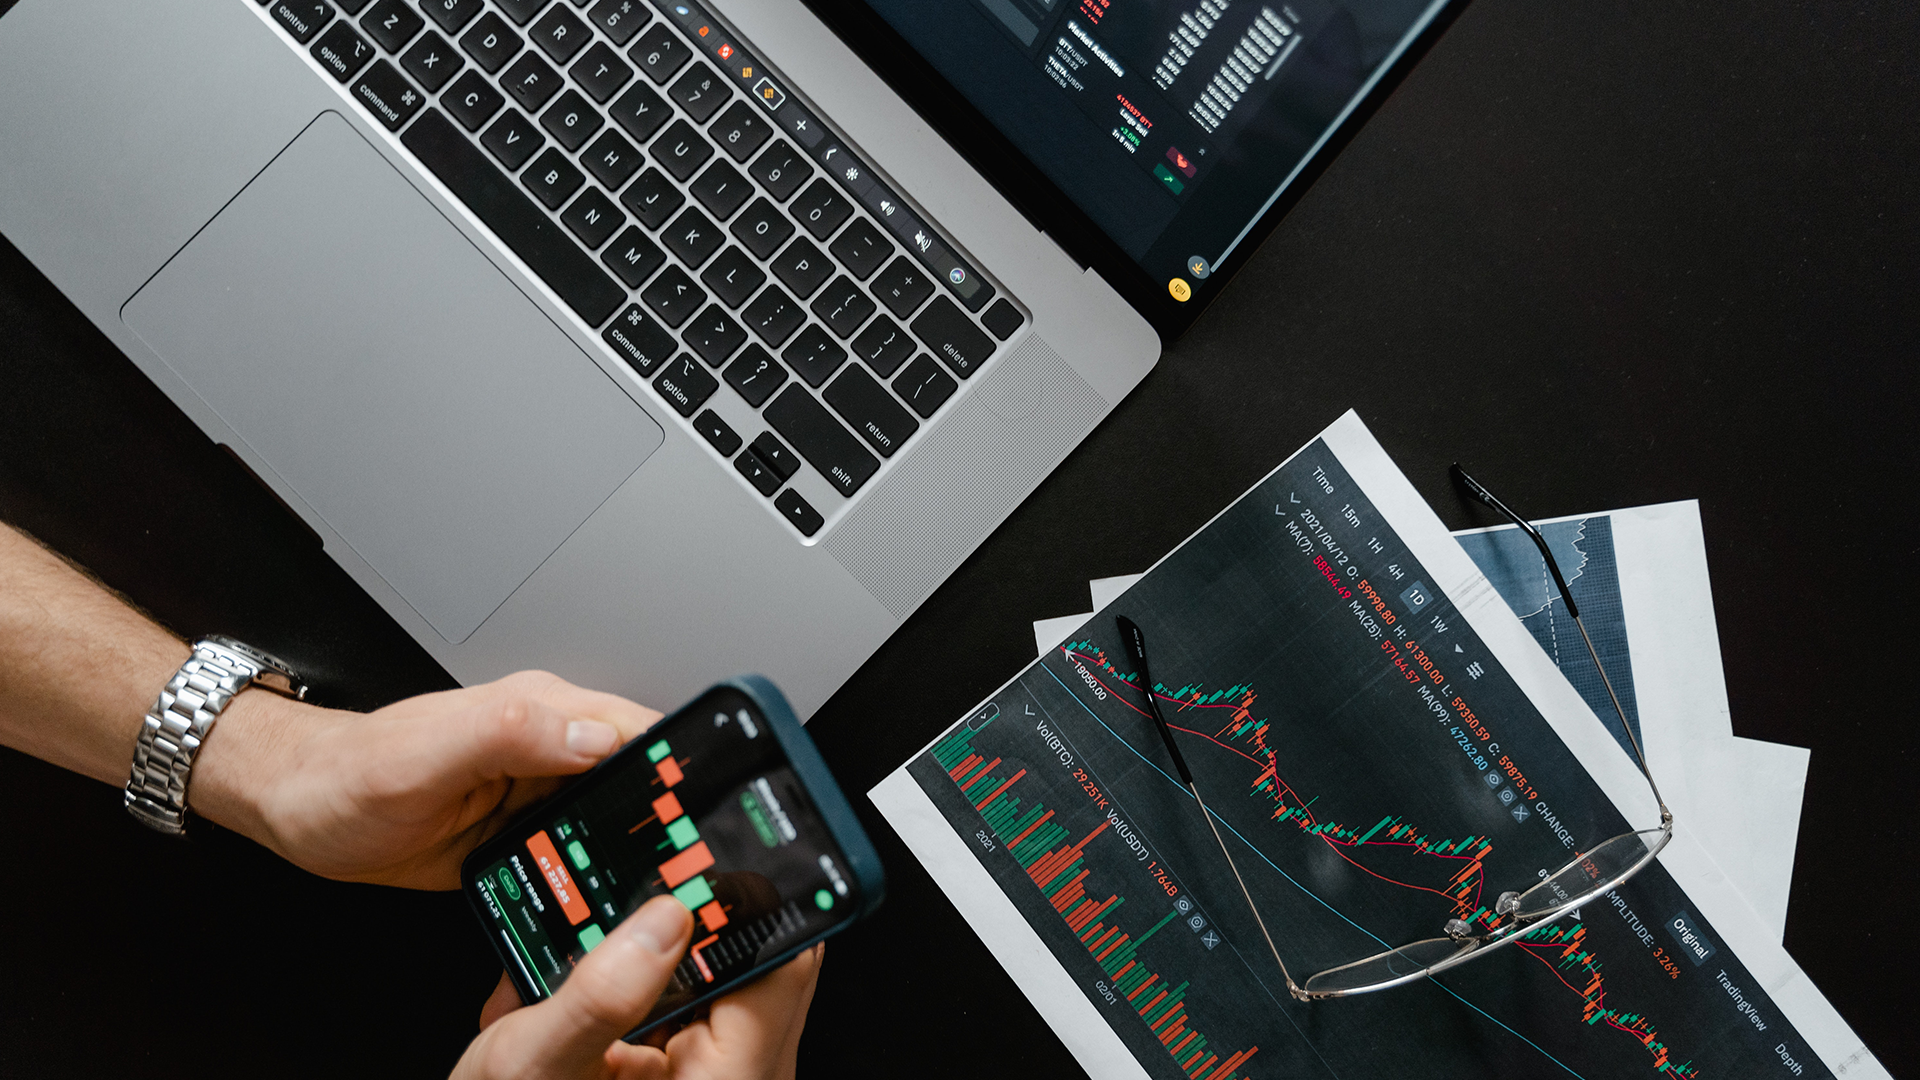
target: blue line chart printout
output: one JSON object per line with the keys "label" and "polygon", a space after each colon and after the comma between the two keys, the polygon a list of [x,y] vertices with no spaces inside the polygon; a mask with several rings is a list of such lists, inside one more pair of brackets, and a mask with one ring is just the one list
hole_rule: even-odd
{"label": "blue line chart printout", "polygon": [[[869,794],[1091,1076],[1248,1080],[1287,1077],[1844,1077],[1885,1075],[1685,833],[1636,879],[1507,948],[1438,977],[1386,992],[1313,1004],[1293,1001],[1199,809],[1179,782],[1146,712],[1144,694],[1156,694],[1278,948],[1298,977],[1438,933],[1448,918],[1490,927],[1495,896],[1530,885],[1604,838],[1658,823],[1646,783],[1353,415],[1349,413],[1158,564],[1107,610],[997,691]],[[1137,620],[1148,635],[1156,683],[1144,686],[1118,646],[1113,613]]]}

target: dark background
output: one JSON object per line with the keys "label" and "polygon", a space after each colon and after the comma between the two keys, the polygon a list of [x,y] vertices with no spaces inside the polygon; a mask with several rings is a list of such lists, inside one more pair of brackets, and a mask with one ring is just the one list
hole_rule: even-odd
{"label": "dark background", "polygon": [[[1084,610],[1086,578],[1140,571],[1349,406],[1361,415],[1451,528],[1492,521],[1461,503],[1444,472],[1458,458],[1526,514],[1541,517],[1691,497],[1701,501],[1735,732],[1813,748],[1785,945],[1895,1075],[1919,1076],[1910,977],[1920,958],[1907,924],[1915,891],[1913,644],[1899,629],[1915,602],[1916,296],[1917,6],[1891,3],[1639,3],[1584,6],[1473,0],[1154,374],[819,713],[809,728],[866,817],[891,874],[891,901],[873,922],[833,943],[802,1051],[802,1075],[1074,1076],[1078,1067],[860,794],[1032,657],[1030,619]],[[185,846],[144,831],[123,813],[114,790],[0,750],[8,822],[0,832],[0,1074],[10,1076],[442,1076],[468,1039],[498,970],[460,898],[321,882],[217,828]],[[226,632],[277,652],[311,675],[324,703],[363,709],[450,682],[244,471],[211,444],[11,247],[0,242],[0,514],[76,558],[182,633]]]}

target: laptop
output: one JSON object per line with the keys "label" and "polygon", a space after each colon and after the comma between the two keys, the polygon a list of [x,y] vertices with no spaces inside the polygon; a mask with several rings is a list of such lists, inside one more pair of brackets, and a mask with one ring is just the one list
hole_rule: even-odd
{"label": "laptop", "polygon": [[319,537],[327,552],[455,677],[469,684],[529,666],[664,706],[740,669],[771,675],[804,717],[817,708],[1136,385],[1249,254],[1409,48],[1425,40],[1442,0],[271,0],[21,0],[0,21],[0,229],[214,441],[228,448]]}

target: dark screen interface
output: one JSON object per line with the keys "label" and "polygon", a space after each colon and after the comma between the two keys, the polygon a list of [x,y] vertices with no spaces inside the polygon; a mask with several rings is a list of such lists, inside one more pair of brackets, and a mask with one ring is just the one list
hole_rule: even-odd
{"label": "dark screen interface", "polygon": [[617,767],[595,776],[586,790],[537,828],[521,828],[475,882],[493,923],[533,988],[548,996],[619,921],[654,895],[671,894],[696,915],[692,945],[648,1022],[679,1008],[706,991],[843,919],[858,907],[855,887],[829,834],[766,723],[744,694],[724,689],[712,692],[670,722],[639,736]]}
{"label": "dark screen interface", "polygon": [[1183,300],[1175,277],[1195,288],[1241,241],[1312,153],[1446,0],[1429,0],[866,0],[874,9],[1154,278]]}

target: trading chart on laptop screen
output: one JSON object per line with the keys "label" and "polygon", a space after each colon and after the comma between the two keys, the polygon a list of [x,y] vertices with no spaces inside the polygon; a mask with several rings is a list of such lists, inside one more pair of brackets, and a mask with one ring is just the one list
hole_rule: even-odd
{"label": "trading chart on laptop screen", "polygon": [[1446,0],[1380,0],[1367,4],[1331,0],[868,0],[876,10],[1130,255],[1156,279],[1182,275],[1197,284],[1235,248],[1327,135]]}

